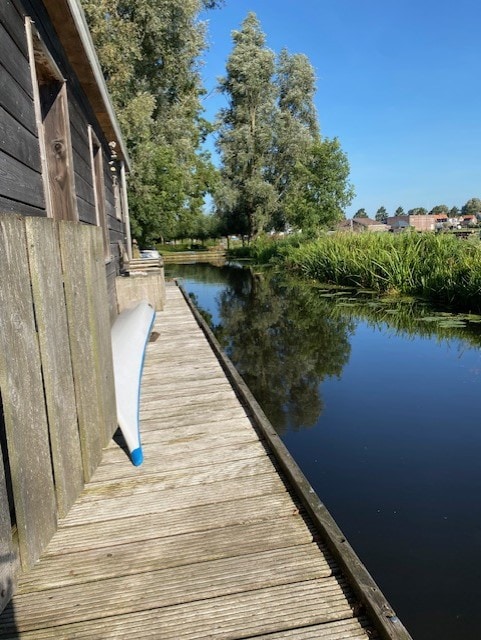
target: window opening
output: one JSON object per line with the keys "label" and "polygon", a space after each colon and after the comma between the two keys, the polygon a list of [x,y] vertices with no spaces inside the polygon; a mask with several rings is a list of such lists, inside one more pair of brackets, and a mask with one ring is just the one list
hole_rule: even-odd
{"label": "window opening", "polygon": [[47,215],[56,219],[78,221],[73,170],[73,158],[71,142],[66,82],[29,18],[26,18],[26,26],[36,114],[43,173],[44,186],[46,195]]}

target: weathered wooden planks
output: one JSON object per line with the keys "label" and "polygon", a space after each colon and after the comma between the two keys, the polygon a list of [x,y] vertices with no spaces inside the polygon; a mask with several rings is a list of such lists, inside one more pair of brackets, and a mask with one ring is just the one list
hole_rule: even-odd
{"label": "weathered wooden planks", "polygon": [[[198,448],[214,448],[218,445],[229,444],[236,441],[251,441],[255,439],[256,435],[249,426],[244,415],[243,419],[238,418],[205,424],[179,426],[174,429],[144,429],[144,442],[149,445],[161,443],[170,447],[179,447],[179,453],[184,454]],[[182,447],[188,451],[183,452]]]}
{"label": "weathered wooden planks", "polygon": [[111,328],[105,265],[103,258],[103,243],[101,233],[96,229],[91,228],[90,240],[92,261],[91,266],[91,285],[92,305],[95,310],[95,329],[97,337],[98,353],[96,360],[96,382],[98,386],[101,402],[103,433],[102,443],[104,447],[109,443],[117,427],[114,376],[111,337]]}
{"label": "weathered wooden planks", "polygon": [[25,220],[32,285],[41,354],[55,482],[59,512],[61,518],[66,515],[83,487],[83,477],[75,395],[72,370],[62,275],[60,260],[57,227],[53,220],[47,220],[39,218],[28,218]]}
{"label": "weathered wooden planks", "polygon": [[24,165],[20,162],[4,153],[0,149],[0,192],[6,199],[20,202],[24,202],[30,206],[39,209],[44,209],[45,200],[43,194],[43,186],[41,174]]}
{"label": "weathered wooden planks", "polygon": [[0,387],[3,403],[9,457],[22,564],[25,569],[32,566],[51,538],[56,528],[56,502],[51,462],[48,430],[39,347],[36,329],[27,253],[25,227],[22,217],[5,215],[0,217],[0,271],[2,275],[2,285],[0,289]]}
{"label": "weathered wooden planks", "polygon": [[[348,619],[336,621],[321,625],[313,625],[308,627],[292,629],[278,633],[265,635],[255,636],[255,640],[352,640],[365,640],[367,636],[371,639],[377,638],[370,628],[369,623],[367,619],[359,618],[361,619]],[[244,640],[254,640],[252,637]]]}
{"label": "weathered wooden planks", "polygon": [[[153,440],[143,440],[144,455],[157,457],[163,455],[167,447],[170,456],[186,457],[190,456],[194,451],[202,451],[208,449],[216,450],[216,448],[232,444],[240,446],[245,443],[258,442],[255,435],[252,431],[244,430],[239,430],[226,433],[210,434],[207,436],[201,433],[182,436],[175,442],[172,436],[167,442],[167,446],[164,438],[159,441]],[[112,448],[105,451],[103,458],[105,462],[113,461],[118,458],[118,451]]]}
{"label": "weathered wooden planks", "polygon": [[178,405],[174,405],[164,398],[157,399],[147,406],[144,405],[141,410],[141,421],[158,417],[160,413],[167,418],[180,413],[184,415],[188,412],[201,416],[205,421],[218,413],[219,409],[223,411],[230,409],[235,413],[240,414],[241,412],[238,401],[232,393],[227,396],[214,391],[204,396],[185,397],[184,409]]}
{"label": "weathered wooden planks", "polygon": [[[61,516],[67,513],[83,486],[82,460],[77,419],[77,403],[85,411],[86,406],[101,406],[101,412],[87,425],[84,420],[82,435],[87,445],[81,450],[87,469],[91,474],[100,460],[102,447],[110,438],[115,427],[113,377],[111,365],[110,327],[103,260],[97,230],[72,224],[64,226],[63,238],[59,239],[56,223],[49,219],[3,215],[0,219],[0,267],[2,271],[2,285],[0,289],[0,386],[4,408],[7,442],[22,563],[24,567],[32,566],[56,530],[57,509]],[[68,324],[64,295],[64,274],[67,293],[70,297],[70,315]],[[74,387],[70,351],[74,354],[77,390]],[[59,244],[63,242],[65,274],[62,273]],[[76,321],[85,311],[88,322],[79,327]],[[82,344],[82,329],[88,340]],[[97,393],[99,403],[91,403]]]}
{"label": "weathered wooden planks", "polygon": [[230,640],[268,633],[272,629],[288,629],[352,618],[352,607],[343,590],[343,585],[334,580],[323,581],[311,580],[264,588],[246,592],[131,613],[114,617],[109,617],[28,632],[21,636],[26,639],[45,640],[52,638],[56,640],[87,639],[99,638],[117,640],[124,638],[160,638],[164,640],[204,640],[208,638]]}
{"label": "weathered wooden planks", "polygon": [[185,292],[182,292],[185,298],[211,346],[217,356],[240,398],[249,408],[252,415],[252,420],[258,431],[265,439],[268,447],[277,461],[282,472],[311,519],[313,525],[327,545],[343,571],[359,601],[369,614],[378,632],[385,638],[400,640],[411,640],[409,633],[391,607],[377,585],[348,542],[332,516],[319,498],[273,427],[242,378],[220,347],[210,328],[192,303]]}
{"label": "weathered wooden planks", "polygon": [[124,517],[133,517],[147,513],[160,513],[202,504],[213,503],[285,491],[285,487],[276,473],[267,473],[261,475],[243,478],[236,478],[219,483],[210,483],[200,486],[179,487],[164,490],[158,495],[152,492],[139,494],[133,499],[128,496],[117,496],[113,498],[106,497],[102,502],[102,509],[93,509],[91,503],[78,502],[63,521],[68,525],[90,522],[99,522],[116,518],[119,513]]}
{"label": "weathered wooden planks", "polygon": [[153,538],[174,536],[202,531],[206,533],[211,530],[269,521],[299,516],[298,511],[292,504],[290,496],[285,492],[238,499],[220,503],[200,505],[158,514],[144,514],[133,519],[128,517],[102,522],[76,524],[74,530],[70,527],[61,527],[45,552],[45,556],[53,556],[98,548],[114,546],[139,541],[147,542]]}
{"label": "weathered wooden planks", "polygon": [[[2,215],[0,219],[0,268],[3,273],[0,290],[0,388],[5,420],[6,439],[13,491],[13,499],[22,565],[26,568],[34,564],[56,530],[57,512],[65,516],[83,487],[82,455],[88,471],[93,472],[100,459],[103,445],[109,440],[115,427],[113,377],[111,364],[110,327],[102,251],[98,244],[97,231],[73,223],[63,235],[67,238],[64,264],[68,265],[66,273],[62,273],[57,223],[49,219]],[[83,437],[87,444],[81,452],[77,416],[79,398],[87,405],[101,406],[101,411],[91,423],[83,425]],[[80,344],[81,332],[75,333],[77,311],[85,308],[88,321],[82,328],[88,337],[86,344]],[[8,568],[13,552],[9,551],[11,532],[2,536],[4,548],[4,567]],[[64,277],[70,284],[70,315],[68,323],[64,295]],[[8,500],[4,500],[2,521],[5,531],[9,530]],[[77,304],[74,294],[89,294]],[[74,369],[71,362],[71,349],[74,354]],[[76,374],[76,390],[73,381],[73,369]],[[79,260],[83,262],[84,269],[78,267]],[[92,402],[96,395],[99,403]]]}
{"label": "weathered wooden planks", "polygon": [[[272,550],[154,571],[142,574],[141,580],[133,580],[131,576],[122,576],[91,584],[86,594],[84,585],[72,585],[49,590],[49,608],[45,609],[45,596],[43,592],[31,593],[15,598],[15,614],[22,622],[16,627],[22,630],[51,625],[62,625],[83,620],[107,618],[114,607],[118,615],[164,607],[259,589],[308,580],[319,580],[325,589],[335,588],[336,579],[331,576],[331,569],[314,544],[296,546]],[[81,610],[70,606],[73,601],[81,603]],[[8,624],[8,619],[3,621],[4,625]]]}
{"label": "weathered wooden planks", "polygon": [[94,253],[96,246],[98,252],[98,235],[102,233],[99,228],[60,221],[59,226],[61,253],[69,331],[70,346],[79,424],[79,430],[84,474],[85,480],[89,480],[101,460],[103,446],[105,446],[108,432],[113,432],[112,417],[115,421],[115,411],[112,416],[111,402],[113,382],[113,374],[104,375],[102,368],[106,362],[105,357],[109,348],[102,345],[102,339],[105,335],[105,330],[100,331],[98,315],[101,311],[102,305],[107,305],[107,298],[101,298],[98,289],[105,291],[96,261],[102,259]]}
{"label": "weathered wooden planks", "polygon": [[[163,465],[162,470],[162,478],[174,474],[187,477],[190,472],[194,478],[203,473],[206,477],[215,478],[219,473],[219,468],[228,464],[228,469],[235,473],[235,469],[239,464],[252,462],[254,464],[265,457],[265,449],[258,441],[241,445],[222,446],[215,450],[204,450],[190,454],[188,459],[180,459],[175,456],[170,456],[167,450],[161,457]],[[91,483],[102,484],[106,481],[112,481],[146,477],[159,474],[158,467],[158,461],[149,456],[139,469],[132,469],[133,464],[129,466],[124,463],[128,456],[122,449],[117,448],[118,455],[109,463],[100,465],[93,477]]]}
{"label": "weathered wooden planks", "polygon": [[142,574],[164,568],[185,566],[227,557],[242,555],[312,543],[312,535],[301,518],[293,516],[289,518],[283,518],[267,527],[264,522],[213,529],[206,535],[203,530],[181,535],[150,539],[148,545],[142,540],[125,544],[47,557],[19,581],[18,593],[31,592],[56,588],[66,585],[88,583],[118,576]]}
{"label": "weathered wooden planks", "polygon": [[[32,98],[32,85],[30,72],[28,62],[26,57],[18,55],[18,49],[14,40],[4,26],[0,23],[0,57],[2,64],[6,69],[11,77],[11,83],[17,82],[28,95]],[[23,26],[21,19],[17,16],[17,25]]]}
{"label": "weathered wooden planks", "polygon": [[[210,401],[201,397],[193,398],[189,401],[189,395],[186,393],[184,407],[180,404],[169,403],[165,398],[155,398],[153,402],[148,405],[142,404],[140,418],[142,422],[146,420],[153,419],[159,420],[159,415],[162,415],[162,419],[168,419],[174,416],[178,416],[183,417],[190,413],[190,419],[198,419],[209,420],[214,418],[218,419],[220,414],[226,415],[228,413],[230,418],[237,416],[244,416],[247,414],[234,396],[217,398],[218,402],[214,405],[212,396]],[[162,409],[161,414],[159,409]]]}
{"label": "weathered wooden planks", "polygon": [[140,493],[148,493],[154,491],[199,485],[260,475],[272,472],[273,468],[272,462],[265,456],[232,461],[227,465],[223,463],[200,467],[189,468],[159,473],[136,475],[130,477],[101,482],[90,482],[77,504],[107,497],[112,498],[123,495],[132,497]]}
{"label": "weathered wooden planks", "polygon": [[160,394],[165,395],[169,394],[169,397],[179,396],[183,398],[188,394],[200,395],[209,389],[214,382],[217,390],[231,389],[221,369],[215,373],[213,372],[204,379],[190,379],[186,376],[179,375],[176,379],[172,380],[169,376],[169,383],[162,384],[162,381],[158,381],[158,371],[156,376],[151,374],[142,380],[142,397],[144,400],[152,396],[155,398]]}
{"label": "weathered wooden planks", "polygon": [[[164,305],[164,277],[159,268],[156,268],[157,273],[153,273],[136,274],[130,277],[117,277],[115,282],[118,306],[119,313],[142,300],[147,300],[155,310],[160,311]],[[148,265],[139,264],[139,269],[142,269]],[[156,260],[157,266],[160,261]]]}
{"label": "weathered wooden planks", "polygon": [[[171,456],[168,452],[164,452],[159,456],[162,461],[162,470],[171,471],[194,468],[199,466],[209,468],[214,464],[224,463],[261,457],[266,455],[265,449],[260,442],[237,444],[199,451],[195,451],[186,458],[179,458],[179,456]],[[117,451],[118,455],[111,464],[101,464],[93,477],[93,481],[100,482],[107,479],[134,477],[155,473],[158,468],[159,458],[147,454],[140,468],[135,468],[124,463],[129,459],[127,454],[118,447]]]}
{"label": "weathered wooden planks", "polygon": [[3,151],[37,172],[41,171],[39,150],[38,149],[38,137],[22,126],[16,119],[0,106],[0,146]]}

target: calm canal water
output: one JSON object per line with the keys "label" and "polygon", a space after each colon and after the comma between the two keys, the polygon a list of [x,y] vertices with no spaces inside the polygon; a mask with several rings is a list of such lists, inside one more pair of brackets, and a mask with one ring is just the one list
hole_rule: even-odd
{"label": "calm canal water", "polygon": [[481,326],[479,317],[462,318],[448,313],[438,314],[418,303],[378,301],[367,294],[334,291],[261,275],[252,277],[249,270],[200,264],[172,266],[167,274],[183,277],[183,284],[209,318],[220,341],[302,469],[414,638],[418,640],[478,640],[481,636],[481,623],[477,617],[481,589]]}

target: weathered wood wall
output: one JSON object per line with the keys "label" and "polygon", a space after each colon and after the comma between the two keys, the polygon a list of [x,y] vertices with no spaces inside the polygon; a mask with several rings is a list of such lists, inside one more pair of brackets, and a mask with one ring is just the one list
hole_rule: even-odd
{"label": "weathered wood wall", "polygon": [[1,0],[0,5],[0,121],[0,213],[11,212],[31,216],[46,216],[46,210],[38,134],[36,121],[25,25],[25,16],[31,17],[44,43],[67,83],[67,92],[76,204],[80,222],[96,225],[93,178],[88,139],[88,126],[92,126],[101,145],[103,154],[105,207],[112,260],[106,265],[110,300],[111,318],[116,310],[115,277],[119,274],[120,264],[119,243],[125,243],[125,230],[123,221],[117,217],[112,173],[109,165],[110,149],[92,108],[72,68],[41,0]]}
{"label": "weathered wood wall", "polygon": [[163,268],[155,272],[129,277],[118,277],[116,281],[118,308],[119,313],[135,304],[141,300],[147,300],[155,310],[160,311],[164,308],[165,300],[165,284]]}
{"label": "weathered wood wall", "polygon": [[[66,53],[42,0],[4,0],[0,1],[0,295],[0,611],[9,598],[19,557],[24,568],[33,564],[55,530],[58,516],[64,516],[100,460],[101,451],[115,430],[115,403],[110,347],[110,325],[116,314],[115,280],[120,268],[119,243],[126,241],[124,223],[119,219],[110,161],[111,149],[81,82],[73,70],[74,60]],[[47,202],[39,134],[25,20],[30,17],[44,46],[66,83],[68,122],[66,139],[71,142],[74,198],[80,224],[55,222],[47,217]],[[95,207],[93,170],[89,146],[89,126],[93,129],[101,147],[106,216],[111,259],[106,262]],[[67,19],[65,29],[73,28]],[[83,55],[82,49],[72,55]]]}
{"label": "weathered wood wall", "polygon": [[0,5],[0,85],[3,89],[0,93],[0,206],[3,211],[14,211],[27,215],[45,215],[45,206],[40,161],[39,147],[33,100],[33,94],[24,24],[22,16],[10,0],[4,0]]}
{"label": "weathered wood wall", "polygon": [[[115,403],[106,276],[104,266],[102,232],[98,227],[42,218],[2,215],[0,220],[0,392],[3,406],[7,464],[0,464],[0,593],[14,580],[16,549],[17,544],[23,569],[31,567],[56,531],[58,517],[65,515],[100,461],[102,450],[110,440],[116,428]],[[6,498],[5,467],[10,476],[13,493],[13,505]],[[12,505],[18,534],[18,542],[12,533],[11,512]]]}

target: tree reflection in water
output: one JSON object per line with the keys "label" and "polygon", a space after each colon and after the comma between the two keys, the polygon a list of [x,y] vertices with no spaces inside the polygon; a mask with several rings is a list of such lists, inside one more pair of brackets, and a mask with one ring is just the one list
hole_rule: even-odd
{"label": "tree reflection in water", "polygon": [[328,303],[319,297],[315,289],[292,284],[275,275],[261,274],[232,283],[220,294],[219,309],[221,324],[214,328],[218,339],[279,433],[283,433],[287,429],[297,429],[315,425],[323,408],[319,385],[326,376],[340,376],[343,367],[348,361],[350,353],[349,337],[355,326],[354,321],[348,318],[334,317],[328,312]]}
{"label": "tree reflection in water", "polygon": [[350,339],[360,319],[377,330],[389,329],[390,333],[409,338],[423,337],[440,341],[448,341],[462,350],[466,344],[476,347],[481,345],[481,316],[464,315],[438,310],[420,301],[395,298],[378,298],[370,292],[357,292],[353,290],[338,290],[287,278],[281,273],[266,272],[252,275],[251,270],[228,267],[218,268],[206,264],[200,265],[176,266],[176,274],[203,284],[221,286],[217,301],[218,307],[213,315],[201,309],[222,345],[279,433],[315,425],[323,409],[320,383],[328,376],[340,376],[350,357]]}

